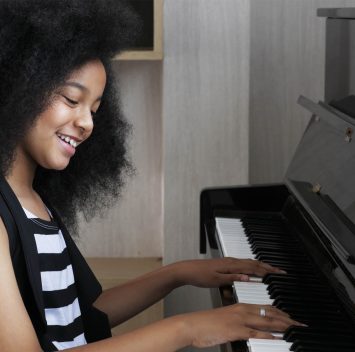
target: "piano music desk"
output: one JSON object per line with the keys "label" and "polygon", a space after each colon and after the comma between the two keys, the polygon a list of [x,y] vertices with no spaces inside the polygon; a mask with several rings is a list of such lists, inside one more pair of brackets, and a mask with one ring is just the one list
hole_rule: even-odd
{"label": "piano music desk", "polygon": [[[114,286],[118,285],[162,266],[162,262],[161,258],[104,258],[86,258],[86,260],[100,282],[104,290]],[[118,335],[122,333],[130,331],[148,324],[163,318],[163,302],[161,301],[151,307],[112,330],[113,335]]]}

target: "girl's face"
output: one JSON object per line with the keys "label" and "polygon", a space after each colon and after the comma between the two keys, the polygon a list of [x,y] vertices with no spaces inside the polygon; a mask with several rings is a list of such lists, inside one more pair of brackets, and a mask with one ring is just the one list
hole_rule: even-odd
{"label": "girl's face", "polygon": [[98,59],[87,63],[71,74],[65,83],[55,94],[52,102],[48,108],[38,117],[34,125],[29,131],[22,142],[18,147],[16,152],[21,154],[30,162],[48,169],[62,170],[67,166],[76,149],[91,135],[93,128],[93,117],[99,107],[105,86],[106,82],[106,73],[103,64]]}

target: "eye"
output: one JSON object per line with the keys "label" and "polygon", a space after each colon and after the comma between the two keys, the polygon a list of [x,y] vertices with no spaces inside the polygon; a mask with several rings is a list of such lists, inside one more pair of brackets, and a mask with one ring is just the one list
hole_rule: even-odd
{"label": "eye", "polygon": [[72,105],[76,105],[79,103],[76,101],[71,99],[64,95],[63,96],[67,101],[69,103]]}

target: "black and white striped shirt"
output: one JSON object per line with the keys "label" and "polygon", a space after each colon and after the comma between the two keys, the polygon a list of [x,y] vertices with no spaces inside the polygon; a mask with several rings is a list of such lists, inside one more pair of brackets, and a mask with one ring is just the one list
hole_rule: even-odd
{"label": "black and white striped shirt", "polygon": [[47,323],[47,332],[57,350],[61,350],[86,344],[80,309],[72,267],[66,244],[61,231],[53,218],[49,221],[40,219],[24,208],[24,210],[29,221],[28,225],[32,228],[39,258],[39,263],[42,287],[42,291],[45,309],[45,316]]}

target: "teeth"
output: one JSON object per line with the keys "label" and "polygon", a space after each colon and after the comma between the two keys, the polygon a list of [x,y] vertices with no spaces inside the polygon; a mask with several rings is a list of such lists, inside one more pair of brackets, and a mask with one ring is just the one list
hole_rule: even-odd
{"label": "teeth", "polygon": [[67,136],[64,136],[60,134],[57,134],[58,137],[64,141],[69,144],[73,147],[76,148],[78,144],[76,141]]}

